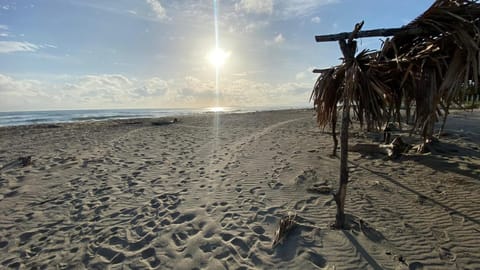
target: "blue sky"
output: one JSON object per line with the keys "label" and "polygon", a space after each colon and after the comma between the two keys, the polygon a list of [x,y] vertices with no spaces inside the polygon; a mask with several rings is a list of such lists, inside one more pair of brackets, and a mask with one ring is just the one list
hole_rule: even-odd
{"label": "blue sky", "polygon": [[[215,46],[213,1],[187,0],[0,0],[0,111],[25,110],[116,108],[177,108],[214,106],[216,97],[215,84],[215,69],[206,57]],[[327,67],[339,63],[340,52],[336,43],[315,43],[314,35],[350,31],[357,22],[364,20],[366,29],[402,26],[419,15],[435,1],[431,0],[363,0],[217,0],[218,16],[219,46],[231,56],[219,70],[219,101],[221,106],[245,106],[306,105],[316,77],[310,71],[315,67]],[[377,49],[379,45],[379,37],[360,40],[361,48]]]}

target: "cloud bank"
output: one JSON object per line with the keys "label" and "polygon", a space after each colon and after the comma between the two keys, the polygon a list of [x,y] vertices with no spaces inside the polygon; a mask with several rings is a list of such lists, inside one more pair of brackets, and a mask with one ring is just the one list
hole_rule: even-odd
{"label": "cloud bank", "polygon": [[165,108],[206,107],[213,106],[217,97],[223,106],[261,106],[284,105],[307,105],[312,83],[283,83],[275,84],[264,82],[259,82],[243,78],[220,82],[219,96],[215,90],[214,81],[205,81],[192,76],[187,76],[174,80],[167,80],[157,77],[139,79],[118,74],[87,75],[76,77],[69,77],[66,81],[59,82],[19,79],[0,73],[0,107],[4,110],[82,109],[119,108]]}

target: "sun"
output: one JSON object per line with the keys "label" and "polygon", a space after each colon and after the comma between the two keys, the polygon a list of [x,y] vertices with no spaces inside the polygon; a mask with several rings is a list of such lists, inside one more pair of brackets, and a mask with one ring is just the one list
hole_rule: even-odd
{"label": "sun", "polygon": [[208,61],[215,67],[218,68],[222,67],[228,59],[230,57],[231,53],[224,50],[220,48],[216,48],[211,51],[210,52],[207,56]]}

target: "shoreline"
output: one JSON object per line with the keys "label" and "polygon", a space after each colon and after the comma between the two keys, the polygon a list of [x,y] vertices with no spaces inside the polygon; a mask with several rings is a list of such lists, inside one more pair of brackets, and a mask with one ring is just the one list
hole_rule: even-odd
{"label": "shoreline", "polygon": [[151,124],[156,121],[168,121],[176,118],[180,120],[203,116],[208,117],[212,117],[216,114],[220,116],[230,115],[245,114],[267,113],[280,112],[291,112],[293,113],[301,111],[313,111],[313,108],[302,108],[298,109],[280,109],[256,111],[234,112],[203,112],[188,114],[183,114],[167,116],[155,117],[127,118],[116,119],[88,120],[65,122],[58,122],[31,124],[26,124],[6,126],[0,126],[0,132],[12,129],[45,129],[66,127],[67,128],[75,126],[94,125],[102,125],[123,124],[130,125],[128,124],[137,125],[146,125]]}
{"label": "shoreline", "polygon": [[227,113],[243,113],[267,111],[292,110],[303,109],[309,109],[309,107],[291,107],[282,106],[278,107],[219,107],[222,109],[217,112],[213,111],[214,108],[180,109],[122,109],[88,110],[65,110],[43,111],[29,111],[7,112],[0,112],[0,127],[44,125],[67,124],[71,123],[92,122],[116,120],[143,119],[188,116],[198,115],[196,114]]}
{"label": "shoreline", "polygon": [[[315,193],[314,188],[323,184],[335,190],[337,186],[339,159],[330,157],[332,141],[329,131],[318,129],[312,108],[278,111],[215,115],[211,114],[177,117],[181,121],[171,125],[156,126],[151,123],[160,119],[118,120],[84,123],[62,124],[60,129],[32,126],[0,127],[0,216],[0,267],[28,268],[41,267],[188,269],[197,268],[222,269],[250,268],[335,269],[351,268],[420,269],[480,268],[480,213],[477,208],[480,197],[480,131],[478,125],[480,113],[476,112],[465,119],[463,114],[453,114],[447,123],[448,134],[442,137],[443,153],[434,154],[410,154],[393,161],[385,160],[383,156],[349,152],[350,181],[347,193],[346,212],[351,222],[350,230],[340,231],[328,229],[335,218],[335,205],[331,195]],[[295,213],[299,224],[279,246],[272,250],[272,241],[278,220],[289,213]],[[371,137],[355,128],[351,130],[350,144],[371,142]],[[32,156],[32,164],[24,167],[16,163],[8,167],[3,166],[23,156]]]}

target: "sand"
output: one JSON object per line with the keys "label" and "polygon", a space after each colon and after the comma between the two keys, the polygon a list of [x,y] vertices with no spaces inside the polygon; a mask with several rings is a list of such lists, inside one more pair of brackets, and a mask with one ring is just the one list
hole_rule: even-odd
{"label": "sand", "polygon": [[[212,114],[179,117],[179,122],[171,125],[152,125],[153,119],[0,128],[0,268],[97,269],[408,269],[480,269],[480,112],[453,114],[441,139],[443,150],[433,154],[408,154],[396,160],[386,160],[383,155],[350,152],[350,177],[346,206],[349,222],[349,230],[331,230],[336,208],[331,195],[315,193],[313,188],[321,186],[337,188],[339,159],[330,156],[332,145],[331,135],[317,128],[312,110],[284,111],[216,115]],[[282,243],[272,250],[272,239],[278,220],[288,213],[296,214],[297,225]],[[378,141],[381,136],[351,129],[351,144]],[[32,164],[23,167],[16,159],[32,155]]]}

